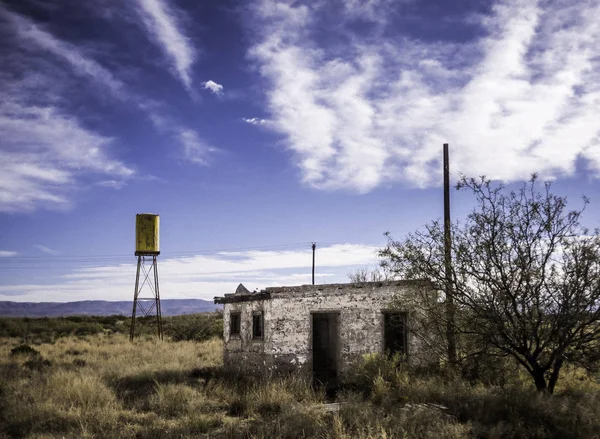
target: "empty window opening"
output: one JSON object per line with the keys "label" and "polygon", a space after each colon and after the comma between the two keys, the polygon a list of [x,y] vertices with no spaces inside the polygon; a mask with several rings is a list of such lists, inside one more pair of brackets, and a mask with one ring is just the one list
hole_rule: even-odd
{"label": "empty window opening", "polygon": [[392,355],[397,354],[404,355],[408,355],[407,345],[407,314],[400,312],[384,312],[384,349],[387,354]]}
{"label": "empty window opening", "polygon": [[240,313],[231,313],[230,316],[230,335],[239,335],[240,333],[240,326],[241,318]]}
{"label": "empty window opening", "polygon": [[257,313],[253,315],[253,330],[252,335],[254,339],[262,339],[263,337],[263,316],[262,311],[261,313]]}

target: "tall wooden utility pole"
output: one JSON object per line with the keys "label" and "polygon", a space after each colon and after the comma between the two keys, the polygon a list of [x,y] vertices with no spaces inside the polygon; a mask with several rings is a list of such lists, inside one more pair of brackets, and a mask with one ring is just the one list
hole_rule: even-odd
{"label": "tall wooden utility pole", "polygon": [[450,204],[449,160],[448,144],[446,142],[443,146],[444,196],[444,245],[445,279],[446,286],[445,290],[446,296],[446,313],[447,325],[446,330],[448,353],[448,358],[450,365],[455,365],[457,361],[456,345],[454,324],[455,322],[454,296],[452,285],[451,241]]}
{"label": "tall wooden utility pole", "polygon": [[312,245],[312,285],[316,284],[315,283],[315,257],[316,243],[313,242]]}

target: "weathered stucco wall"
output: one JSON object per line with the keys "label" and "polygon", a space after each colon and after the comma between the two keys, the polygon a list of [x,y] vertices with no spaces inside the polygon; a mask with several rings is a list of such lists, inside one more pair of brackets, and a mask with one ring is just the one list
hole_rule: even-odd
{"label": "weathered stucco wall", "polygon": [[[273,288],[266,289],[272,298],[265,300],[226,303],[224,309],[224,358],[226,366],[244,369],[258,369],[264,371],[294,369],[308,372],[312,371],[312,312],[337,312],[338,338],[337,361],[340,374],[344,374],[351,362],[364,354],[384,352],[383,311],[389,310],[391,301],[396,296],[396,303],[402,303],[402,295],[412,295],[417,288],[424,288],[420,283],[395,281],[397,282],[342,284]],[[252,340],[252,313],[262,310],[264,318],[264,340]],[[231,312],[241,312],[241,327],[240,336],[229,336],[229,321]],[[409,361],[420,348],[418,339],[408,334],[408,355]],[[407,308],[402,310],[401,305],[393,310],[408,312],[408,324],[416,316]]]}
{"label": "weathered stucco wall", "polygon": [[[268,301],[253,301],[239,303],[225,304],[224,309],[224,361],[225,365],[231,368],[242,369],[250,369],[261,370],[270,368],[270,364],[267,360],[269,356],[269,351],[265,349],[265,342],[267,339],[267,322],[269,319],[269,313],[265,309],[265,304],[268,305]],[[253,339],[252,334],[252,317],[254,312],[263,312],[264,324],[263,339]],[[231,313],[239,312],[241,317],[239,335],[229,335]]]}

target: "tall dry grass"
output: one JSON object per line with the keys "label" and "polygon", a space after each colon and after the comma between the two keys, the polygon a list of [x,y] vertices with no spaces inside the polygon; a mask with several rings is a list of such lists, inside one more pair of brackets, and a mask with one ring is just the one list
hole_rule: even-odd
{"label": "tall dry grass", "polygon": [[[339,393],[336,400],[342,403],[339,412],[329,412],[324,408],[325,394],[298,377],[274,378],[268,381],[229,375],[222,370],[222,341],[215,339],[203,342],[161,342],[148,337],[130,343],[123,334],[59,338],[55,343],[32,346],[38,353],[10,354],[21,341],[16,339],[0,339],[0,437],[39,438],[163,438],[201,437],[220,438],[487,438],[600,438],[600,389],[596,379],[577,371],[569,372],[556,396],[539,395],[526,384],[516,381],[505,387],[485,387],[442,376],[420,377],[377,356],[367,357],[355,370],[355,385]],[[430,404],[444,405],[445,410]]]}

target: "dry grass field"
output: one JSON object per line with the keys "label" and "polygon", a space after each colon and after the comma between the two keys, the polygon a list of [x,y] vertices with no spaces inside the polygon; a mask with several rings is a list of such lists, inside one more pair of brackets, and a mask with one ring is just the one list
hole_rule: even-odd
{"label": "dry grass field", "polygon": [[[31,345],[39,354],[18,347],[23,340],[7,338],[0,340],[0,437],[47,438],[174,438],[197,437],[224,438],[491,438],[600,438],[600,387],[595,378],[573,371],[566,377],[556,395],[538,395],[528,384],[517,379],[502,387],[476,385],[442,376],[419,377],[408,371],[399,370],[377,357],[368,358],[356,371],[354,390],[340,391],[336,398],[341,403],[339,413],[324,410],[325,395],[299,379],[291,377],[260,381],[251,377],[237,377],[224,373],[221,366],[222,341],[214,338],[203,342],[181,341],[159,341],[146,337],[130,343],[125,335],[116,333],[61,337],[53,342]],[[433,403],[446,407],[439,410]]]}

